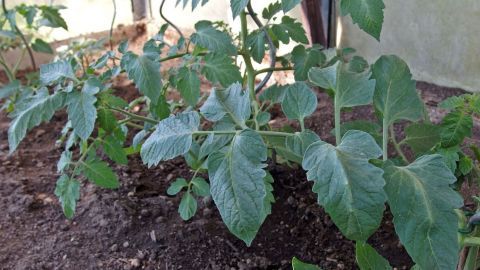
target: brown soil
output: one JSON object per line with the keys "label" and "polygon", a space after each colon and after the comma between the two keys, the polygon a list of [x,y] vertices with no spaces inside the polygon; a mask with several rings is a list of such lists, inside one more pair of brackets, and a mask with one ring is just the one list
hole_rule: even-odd
{"label": "brown soil", "polygon": [[[66,220],[53,193],[57,177],[56,162],[62,150],[55,148],[55,141],[66,119],[65,113],[58,113],[51,122],[34,129],[21,144],[18,151],[9,156],[7,139],[8,119],[4,114],[0,115],[0,207],[0,269],[283,269],[290,269],[290,260],[294,256],[327,269],[356,269],[353,243],[344,238],[318,204],[302,169],[270,165],[269,169],[276,180],[274,185],[276,201],[272,213],[267,219],[250,248],[228,232],[211,200],[205,199],[199,202],[199,209],[195,217],[189,222],[182,221],[176,211],[180,198],[167,196],[166,191],[171,181],[177,177],[190,177],[191,173],[181,158],[169,161],[147,171],[138,156],[131,157],[128,166],[115,166],[121,180],[121,187],[117,190],[104,190],[87,183],[82,184],[82,194],[73,221]],[[395,266],[401,269],[406,269],[413,264],[396,237],[388,210],[381,227],[370,239],[371,244]],[[331,130],[333,117],[331,101],[326,94],[319,93],[319,108],[306,123],[307,127],[315,131],[326,141],[332,141]],[[435,107],[438,102],[451,95],[458,94],[460,90],[440,88],[419,82],[422,96],[428,105],[434,121],[441,119],[441,113]],[[344,120],[359,119],[373,119],[372,107],[364,106],[343,114]],[[120,88],[123,95],[127,96],[135,90],[124,83]],[[280,114],[277,121],[285,121]]]}

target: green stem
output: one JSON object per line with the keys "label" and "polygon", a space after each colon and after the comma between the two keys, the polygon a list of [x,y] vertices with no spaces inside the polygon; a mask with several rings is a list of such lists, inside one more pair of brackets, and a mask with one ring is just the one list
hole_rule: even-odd
{"label": "green stem", "polygon": [[121,113],[130,117],[133,119],[134,119],[150,123],[155,124],[159,123],[158,122],[157,120],[147,117],[128,112],[128,111],[112,107],[108,107],[108,109]]}
{"label": "green stem", "polygon": [[400,156],[405,163],[408,164],[409,162],[407,158],[403,152],[401,148],[400,143],[398,143],[395,137],[394,126],[392,125],[389,127],[390,131],[392,140],[392,142],[394,146],[396,151]]}
{"label": "green stem", "polygon": [[304,119],[302,118],[299,120],[302,133],[304,130],[305,132],[305,128]]}
{"label": "green stem", "polygon": [[258,75],[264,73],[266,73],[272,71],[286,71],[293,70],[293,67],[289,66],[285,67],[282,67],[268,68],[261,69],[256,71],[255,74]]}
{"label": "green stem", "polygon": [[254,113],[253,118],[255,125],[255,129],[259,131],[259,125],[257,120],[257,116],[259,112],[259,106],[258,102],[256,98],[255,87],[255,82],[256,72],[253,67],[248,49],[246,46],[247,42],[248,29],[247,26],[247,19],[245,11],[242,11],[240,15],[241,23],[241,31],[242,53],[246,66],[247,76],[247,83],[249,91],[251,103]]}
{"label": "green stem", "polygon": [[335,127],[335,131],[336,145],[338,146],[341,142],[341,109],[338,103],[338,100],[336,96],[334,99],[334,115]]}
{"label": "green stem", "polygon": [[388,158],[388,124],[385,117],[384,116],[383,123],[383,132],[382,130],[383,139],[382,144],[383,142],[383,159],[385,162]]}
{"label": "green stem", "polygon": [[6,74],[10,82],[14,81],[16,79],[15,77],[2,54],[0,52],[0,65],[4,67]]}
{"label": "green stem", "polygon": [[91,148],[92,148],[94,144],[96,139],[86,148],[86,149],[81,155],[79,159],[75,162],[75,166],[72,173],[72,176],[75,176],[78,169],[79,169],[79,165],[83,164],[83,162]]}
{"label": "green stem", "polygon": [[[191,134],[200,136],[204,135],[217,134],[217,135],[226,134],[236,134],[240,131],[238,130],[224,130],[220,131],[196,131]],[[292,133],[281,132],[271,131],[255,131],[258,133],[263,136],[280,137],[285,137],[294,136],[294,134]]]}
{"label": "green stem", "polygon": [[17,61],[12,69],[12,73],[14,77],[16,77],[16,73],[18,69],[24,58],[26,51],[26,49],[23,49],[21,54]]}
{"label": "green stem", "polygon": [[471,246],[468,251],[467,259],[466,259],[464,268],[462,269],[465,270],[475,270],[477,269],[476,265],[479,248],[478,246]]}

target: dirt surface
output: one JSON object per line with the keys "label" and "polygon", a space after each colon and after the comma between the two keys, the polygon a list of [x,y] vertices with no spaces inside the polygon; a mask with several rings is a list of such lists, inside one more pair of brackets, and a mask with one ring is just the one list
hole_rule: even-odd
{"label": "dirt surface", "polygon": [[[130,157],[128,166],[116,166],[122,186],[117,190],[105,190],[84,182],[75,217],[72,221],[66,220],[53,193],[57,177],[56,166],[61,150],[55,147],[55,141],[66,119],[65,113],[58,113],[51,122],[32,130],[13,155],[8,155],[7,131],[8,119],[4,114],[0,115],[0,207],[0,269],[290,269],[290,260],[294,256],[308,262],[315,263],[326,269],[356,269],[353,243],[345,239],[318,204],[302,169],[270,165],[269,169],[275,180],[274,186],[276,202],[273,206],[273,213],[268,217],[250,248],[228,232],[211,200],[207,199],[200,201],[198,213],[188,222],[182,221],[176,211],[180,197],[168,197],[166,193],[169,183],[178,177],[188,177],[192,175],[181,158],[166,162],[148,171],[137,156]],[[407,269],[412,263],[396,237],[388,211],[381,227],[370,239],[371,244],[398,269]],[[332,141],[333,113],[330,97],[319,92],[319,108],[306,122],[306,126],[316,132],[326,141]],[[419,83],[422,96],[429,106],[432,120],[438,122],[442,115],[435,107],[438,102],[449,96],[461,93],[460,90],[439,88],[426,84]],[[374,119],[371,106],[363,106],[343,114],[344,120],[359,119]],[[119,89],[127,97],[134,89],[126,84]],[[276,121],[285,121],[279,114]]]}

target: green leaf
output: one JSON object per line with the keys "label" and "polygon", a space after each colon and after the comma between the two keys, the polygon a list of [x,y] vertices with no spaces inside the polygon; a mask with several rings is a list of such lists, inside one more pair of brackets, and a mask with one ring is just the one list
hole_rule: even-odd
{"label": "green leaf", "polygon": [[64,150],[66,151],[63,151],[57,163],[57,172],[59,173],[63,173],[63,172],[68,166],[71,162],[72,154],[72,152],[68,150]]}
{"label": "green leaf", "polygon": [[171,113],[170,106],[165,96],[166,93],[160,95],[159,98],[155,104],[150,104],[149,110],[154,117],[159,120],[162,120],[170,116]]}
{"label": "green leaf", "polygon": [[281,0],[282,9],[284,13],[286,13],[291,10],[296,6],[299,4],[300,4],[301,0]]}
{"label": "green leaf", "polygon": [[53,50],[49,44],[41,39],[39,39],[37,38],[31,45],[32,49],[37,52],[47,53],[48,54],[52,54],[54,53]]}
{"label": "green leaf", "polygon": [[262,169],[266,167],[265,162],[267,158],[267,149],[260,135],[252,130],[246,129],[237,133],[232,142],[224,151],[215,152],[208,157],[208,172],[210,179],[212,197],[216,205],[220,212],[222,219],[232,233],[243,241],[249,246],[253,240],[261,225],[266,218],[265,203],[266,190],[264,179],[266,172]]}
{"label": "green leaf", "polygon": [[323,88],[333,90],[335,93],[335,103],[338,108],[352,107],[357,106],[370,104],[374,95],[375,87],[375,80],[370,79],[370,73],[357,73],[348,71],[341,62],[338,62],[332,66],[325,68],[312,68],[309,73],[309,78],[311,82]]}
{"label": "green leaf", "polygon": [[[357,130],[365,132],[371,135],[379,145],[381,144],[382,140],[382,136],[380,132],[382,128],[381,126],[376,123],[364,120],[353,120],[355,121],[346,122],[342,123],[340,129],[341,136],[342,136],[347,132],[350,130]],[[332,134],[334,134],[334,130],[332,130]]]}
{"label": "green leaf", "polygon": [[57,80],[65,78],[75,79],[75,75],[73,70],[72,67],[69,62],[62,60],[60,61],[54,62],[46,64],[41,65],[40,68],[40,79],[42,83],[46,85],[51,83]]}
{"label": "green leaf", "polygon": [[305,263],[301,261],[295,257],[293,257],[292,262],[292,266],[293,270],[321,270],[321,268],[315,265],[311,264]]}
{"label": "green leaf", "polygon": [[195,25],[196,32],[191,35],[191,42],[196,45],[201,47],[206,48],[212,52],[222,54],[235,55],[237,51],[235,46],[233,44],[232,38],[226,33],[219,30],[215,29],[210,21],[198,21]]}
{"label": "green leaf", "polygon": [[76,201],[80,198],[80,183],[76,180],[65,175],[61,175],[57,181],[56,186],[54,193],[58,198],[62,207],[64,213],[67,218],[72,218],[75,212],[76,205]]}
{"label": "green leaf", "polygon": [[407,64],[397,56],[391,55],[389,56],[381,56],[372,67],[372,76],[376,81],[376,87],[374,97],[374,104],[377,109],[382,114],[385,124],[389,126],[399,119],[415,121],[421,118],[424,113],[424,106],[416,90],[416,84],[413,79]]}
{"label": "green leaf", "polygon": [[39,7],[42,12],[42,17],[48,21],[48,23],[44,25],[54,28],[60,27],[66,29],[64,30],[68,30],[67,24],[60,14],[58,9],[53,6],[48,6],[44,5]]}
{"label": "green leaf", "polygon": [[399,167],[389,164],[384,169],[384,176],[386,183],[385,190],[387,194],[390,209],[394,217],[393,222],[398,236],[415,263],[423,269],[455,269],[457,264],[459,248],[457,232],[458,226],[455,210],[463,205],[463,198],[449,186],[457,180],[444,162],[440,155],[428,155],[421,157],[411,164],[404,167]]}
{"label": "green leaf", "polygon": [[195,106],[197,103],[200,96],[200,80],[196,72],[186,67],[183,67],[179,70],[177,86],[183,99],[191,106]]}
{"label": "green leaf", "polygon": [[442,121],[441,126],[441,131],[440,135],[441,139],[441,143],[443,147],[449,147],[461,144],[466,137],[470,137],[472,134],[473,123],[473,119],[471,115],[464,112],[460,110],[456,110],[451,112],[446,115]]}
{"label": "green leaf", "polygon": [[369,244],[357,242],[355,250],[356,250],[356,260],[361,270],[388,270],[392,269],[388,261],[384,258],[372,247]]}
{"label": "green leaf", "polygon": [[178,210],[180,217],[184,220],[188,220],[194,216],[197,210],[197,202],[194,197],[189,193],[191,192],[185,192],[182,197]]}
{"label": "green leaf", "polygon": [[305,30],[302,24],[294,19],[288,16],[283,16],[280,24],[274,24],[271,29],[274,34],[282,43],[287,44],[289,43],[290,39],[296,42],[304,44],[308,44],[309,42],[308,38],[307,38]]}
{"label": "green leaf", "polygon": [[262,63],[262,61],[265,55],[265,44],[266,36],[264,31],[262,30],[256,30],[252,32],[247,36],[246,43],[248,47],[253,60],[254,60],[259,63]]}
{"label": "green leaf", "polygon": [[440,148],[437,150],[437,154],[440,154],[443,158],[447,166],[451,171],[453,173],[455,173],[457,168],[457,161],[458,163],[460,159],[459,152],[461,151],[458,145],[455,146],[447,148]]}
{"label": "green leaf", "polygon": [[230,57],[224,54],[220,54],[210,53],[203,58],[204,62],[201,72],[210,82],[215,83],[220,83],[223,87],[227,87],[233,83],[242,82],[242,77],[238,66],[234,65]]}
{"label": "green leaf", "polygon": [[177,194],[184,188],[188,186],[186,179],[182,178],[177,178],[174,182],[170,184],[169,188],[167,190],[167,194],[172,196]]}
{"label": "green leaf", "polygon": [[114,136],[112,135],[107,135],[102,141],[102,143],[103,149],[106,155],[112,160],[119,164],[127,164],[128,162],[127,155],[124,149],[123,148],[123,142],[119,140]]}
{"label": "green leaf", "polygon": [[311,48],[307,49],[302,45],[297,45],[292,51],[291,56],[292,54],[292,61],[294,65],[294,76],[296,81],[304,81],[308,79],[308,73],[311,68],[321,66],[325,63],[326,59],[325,55],[317,48]]}
{"label": "green leaf", "polygon": [[244,11],[246,7],[250,0],[230,0],[230,2],[233,18],[234,19],[243,11]]}
{"label": "green leaf", "polygon": [[96,115],[96,109],[94,105],[96,101],[95,96],[82,91],[75,91],[68,94],[67,99],[68,108],[67,106],[68,117],[72,124],[72,127],[76,135],[83,140],[87,140],[90,136],[93,131],[95,125]]}
{"label": "green leaf", "polygon": [[341,15],[344,16],[350,14],[352,19],[354,23],[358,24],[360,28],[373,37],[379,40],[383,22],[384,17],[383,10],[385,6],[382,0],[341,0],[340,5]]}
{"label": "green leaf", "polygon": [[97,115],[99,123],[101,128],[108,132],[112,132],[117,126],[117,120],[114,114],[111,110],[102,108],[98,110]]}
{"label": "green leaf", "polygon": [[267,20],[269,20],[273,18],[276,14],[282,10],[282,6],[281,3],[277,2],[272,2],[274,3],[270,3],[267,7],[265,7],[262,12],[262,17]]}
{"label": "green leaf", "polygon": [[57,92],[51,95],[48,94],[48,90],[45,88],[41,88],[36,94],[24,102],[17,105],[14,112],[9,116],[13,118],[8,130],[8,137],[10,153],[14,152],[20,142],[25,136],[27,131],[38,125],[42,122],[50,120],[55,112],[57,110],[63,107],[65,103],[65,94],[61,92]]}
{"label": "green leaf", "polygon": [[461,96],[453,96],[448,98],[444,100],[438,104],[438,107],[443,109],[447,109],[451,110],[452,109],[460,108],[464,107],[465,103],[465,96],[463,95]]}
{"label": "green leaf", "polygon": [[296,132],[295,131],[294,136],[290,136],[286,138],[285,144],[287,149],[295,154],[300,157],[300,160],[304,155],[308,147],[312,144],[320,140],[320,138],[317,134],[310,130],[306,130],[304,131],[300,132]]}
{"label": "green leaf", "polygon": [[474,166],[473,161],[470,157],[466,156],[463,156],[459,161],[459,169],[462,174],[462,175],[466,175],[470,173]]}
{"label": "green leaf", "polygon": [[152,61],[151,59],[144,55],[140,56],[134,55],[133,53],[129,53],[124,55],[122,59],[122,66],[124,67],[128,74],[129,79],[133,80],[136,85],[142,93],[148,97],[154,104],[158,99],[161,93],[162,86],[162,82],[160,74],[160,63]]}
{"label": "green leaf", "polygon": [[158,123],[155,130],[143,144],[140,152],[143,162],[149,166],[156,165],[162,160],[167,160],[183,154],[187,153],[192,144],[192,136],[193,132],[197,131],[200,123],[200,119],[197,112],[186,112],[166,118]]}
{"label": "green leaf", "polygon": [[192,190],[195,195],[200,196],[209,196],[210,194],[210,186],[203,178],[199,177],[195,177],[192,181]]}
{"label": "green leaf", "polygon": [[271,86],[262,91],[260,95],[259,96],[259,100],[262,102],[270,102],[271,104],[280,103],[283,101],[286,91],[289,87],[289,85],[283,85],[275,84]]}
{"label": "green leaf", "polygon": [[226,145],[232,140],[233,136],[231,135],[221,135],[209,134],[205,140],[202,144],[199,150],[199,154],[198,158],[202,159],[206,157],[210,154],[214,152],[219,150]]}
{"label": "green leaf", "polygon": [[92,160],[90,161],[82,162],[81,167],[82,172],[88,180],[97,185],[104,188],[114,189],[119,187],[119,183],[117,175],[111,169],[106,162],[100,161]]}
{"label": "green leaf", "polygon": [[17,92],[19,92],[22,88],[21,82],[17,80],[15,80],[5,85],[1,88],[0,89],[0,99],[6,98]]}
{"label": "green leaf", "polygon": [[242,85],[239,83],[235,83],[224,90],[218,90],[216,89],[212,91],[208,98],[200,109],[200,111],[205,118],[214,122],[221,120],[227,114],[234,122],[243,127],[246,120],[250,117],[251,111],[249,95],[246,91],[242,90]]}
{"label": "green leaf", "polygon": [[282,102],[282,109],[286,116],[290,119],[296,119],[302,122],[304,118],[312,114],[315,110],[317,106],[317,97],[306,83],[300,82],[296,82],[296,83],[289,85],[286,91],[285,96]]}
{"label": "green leaf", "polygon": [[307,172],[307,179],[315,182],[312,191],[318,194],[318,201],[325,209],[342,233],[349,239],[359,241],[366,241],[371,234],[376,231],[380,224],[382,218],[386,197],[382,187],[386,184],[382,177],[382,170],[369,163],[370,159],[378,158],[381,154],[381,150],[374,140],[369,134],[359,131],[349,131],[344,135],[340,144],[336,147],[322,141],[318,141],[310,145],[305,153],[302,165]]}
{"label": "green leaf", "polygon": [[409,145],[416,154],[420,154],[425,153],[432,149],[440,140],[440,126],[436,125],[421,123],[415,123],[406,127],[405,130],[406,137],[404,141],[407,145]]}
{"label": "green leaf", "polygon": [[264,178],[265,187],[266,191],[266,195],[264,198],[264,209],[265,215],[267,215],[271,214],[271,209],[272,205],[275,201],[275,198],[273,192],[273,186],[274,180],[271,174],[267,171],[266,170],[266,175]]}

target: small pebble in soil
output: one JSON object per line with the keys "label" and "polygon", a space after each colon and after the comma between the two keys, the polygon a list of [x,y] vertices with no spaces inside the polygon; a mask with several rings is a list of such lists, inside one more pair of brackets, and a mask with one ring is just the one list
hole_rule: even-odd
{"label": "small pebble in soil", "polygon": [[129,246],[129,242],[127,241],[125,241],[122,246],[125,248],[128,248]]}
{"label": "small pebble in soil", "polygon": [[131,262],[130,261],[132,267],[137,268],[140,266],[140,260],[136,258],[134,259],[132,259]]}
{"label": "small pebble in soil", "polygon": [[137,253],[136,257],[140,260],[143,260],[145,257],[145,253],[139,250]]}
{"label": "small pebble in soil", "polygon": [[117,244],[113,244],[110,248],[111,251],[113,252],[117,252],[118,250],[118,245]]}

